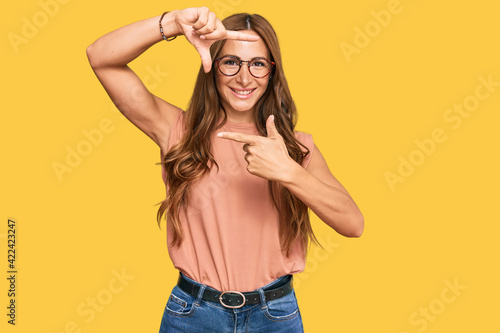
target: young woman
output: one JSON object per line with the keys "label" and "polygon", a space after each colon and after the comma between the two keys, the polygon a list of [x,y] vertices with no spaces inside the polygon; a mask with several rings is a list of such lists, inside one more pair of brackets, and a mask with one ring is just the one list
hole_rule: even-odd
{"label": "young woman", "polygon": [[[277,37],[271,25],[260,15],[236,14],[221,21],[207,7],[176,10],[128,25],[104,35],[87,48],[87,54],[94,72],[120,111],[160,147],[162,172],[167,194],[158,211],[158,222],[166,215],[168,250],[175,267],[180,271],[178,284],[174,287],[167,301],[159,332],[303,332],[303,326],[292,283],[292,275],[304,271],[306,252],[309,241],[315,241],[308,214],[308,207],[322,220],[339,233],[348,237],[360,237],[364,226],[363,217],[350,195],[332,174],[310,134],[294,131],[297,114],[284,74]],[[157,42],[167,40],[174,51],[172,40],[183,34],[199,53],[202,63],[190,103],[186,112],[150,93],[127,64]]]}

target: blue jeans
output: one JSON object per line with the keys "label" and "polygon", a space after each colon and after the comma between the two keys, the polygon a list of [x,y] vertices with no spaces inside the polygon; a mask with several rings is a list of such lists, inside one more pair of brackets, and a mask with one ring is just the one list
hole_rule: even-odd
{"label": "blue jeans", "polygon": [[201,287],[197,297],[193,297],[182,290],[177,286],[174,287],[166,304],[159,333],[180,333],[184,332],[193,333],[255,333],[259,332],[266,333],[304,333],[302,320],[294,290],[285,296],[268,302],[265,299],[263,290],[272,289],[273,286],[286,277],[281,277],[267,285],[255,290],[260,293],[262,303],[248,305],[235,309],[227,308],[218,303],[202,300],[204,290],[212,288],[183,276],[188,280]]}

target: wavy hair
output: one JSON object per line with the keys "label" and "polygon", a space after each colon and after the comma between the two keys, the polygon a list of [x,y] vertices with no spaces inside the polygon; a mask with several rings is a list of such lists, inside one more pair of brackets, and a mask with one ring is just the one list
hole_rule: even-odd
{"label": "wavy hair", "polygon": [[[161,202],[157,214],[157,220],[159,227],[164,214],[168,223],[172,225],[172,246],[179,245],[183,239],[183,233],[179,219],[180,206],[189,204],[189,184],[200,178],[214,166],[219,167],[211,152],[211,134],[226,122],[227,115],[221,104],[216,85],[215,68],[206,74],[200,66],[193,93],[186,112],[186,134],[167,153],[161,163],[165,165],[167,194],[166,199]],[[252,30],[263,39],[271,55],[271,61],[276,63],[270,76],[267,89],[255,105],[254,121],[260,135],[267,136],[266,121],[270,115],[274,115],[276,128],[283,138],[291,158],[300,164],[310,151],[296,139],[293,132],[297,121],[297,111],[284,74],[278,40],[275,31],[266,19],[256,14],[239,13],[230,16],[221,21],[226,29],[235,31],[244,30]],[[299,239],[303,249],[307,251],[309,240],[318,244],[311,226],[307,206],[285,187],[274,181],[268,181],[268,187],[273,202],[279,213],[280,243],[282,251],[288,255],[294,243]],[[213,64],[226,41],[220,40],[211,45],[210,52]],[[306,153],[302,152],[300,146],[305,147]]]}

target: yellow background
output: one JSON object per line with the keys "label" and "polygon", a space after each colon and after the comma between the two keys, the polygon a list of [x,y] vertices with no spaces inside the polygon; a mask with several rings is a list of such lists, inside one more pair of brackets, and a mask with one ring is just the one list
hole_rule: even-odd
{"label": "yellow background", "polygon": [[[285,71],[299,111],[298,129],[312,134],[333,172],[353,196],[364,215],[366,227],[361,239],[346,239],[327,227],[313,214],[313,227],[326,250],[311,249],[306,271],[296,277],[298,299],[307,332],[382,332],[386,333],[457,332],[499,332],[498,314],[499,306],[498,238],[500,215],[497,211],[500,163],[498,159],[500,86],[496,86],[455,129],[444,117],[454,104],[473,103],[480,76],[500,83],[499,6],[493,1],[409,1],[310,1],[306,2],[231,0],[195,1],[87,1],[67,0],[47,14],[37,0],[10,2],[1,15],[2,78],[0,258],[1,266],[0,298],[1,332],[157,332],[166,300],[177,278],[165,245],[165,228],[159,230],[155,221],[156,205],[165,196],[158,165],[159,151],[152,141],[119,115],[93,74],[84,49],[100,36],[120,26],[178,8],[207,5],[221,17],[244,11],[260,13],[272,22],[281,42]],[[196,51],[181,37],[172,42],[155,45],[130,65],[154,93],[181,107],[186,107],[200,62]],[[17,326],[7,325],[7,258],[6,237],[8,217],[16,220],[18,233],[17,248]],[[68,149],[84,148],[85,132],[95,130],[103,120],[110,126],[99,144],[60,180],[53,168],[53,162],[64,164]],[[411,157],[419,164],[391,188],[386,178],[387,172],[397,174],[400,161]],[[436,127],[447,137],[427,155],[419,152],[415,139],[426,143]],[[340,45],[364,43],[356,29],[370,28],[369,43],[347,58]],[[22,37],[25,21],[38,23],[37,31],[24,31],[30,37],[16,47],[8,40],[15,34]],[[378,28],[373,14],[392,7],[391,22]],[[114,275],[125,272],[129,279],[120,283]],[[89,305],[92,299],[100,299],[98,312]],[[463,289],[452,291],[447,284],[458,283]],[[488,89],[478,88],[484,98]],[[157,69],[162,75],[150,75]]]}

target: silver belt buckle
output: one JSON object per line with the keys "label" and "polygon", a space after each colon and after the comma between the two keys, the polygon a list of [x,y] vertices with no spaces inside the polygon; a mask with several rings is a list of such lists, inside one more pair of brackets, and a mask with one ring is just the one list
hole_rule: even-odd
{"label": "silver belt buckle", "polygon": [[[225,307],[234,309],[242,307],[246,302],[246,298],[245,297],[241,292],[233,291],[223,291],[219,298],[220,303]],[[224,294],[226,294],[227,293],[232,293],[237,294],[242,297],[243,302],[241,303],[243,304],[239,305],[234,306],[225,304],[222,300]]]}

